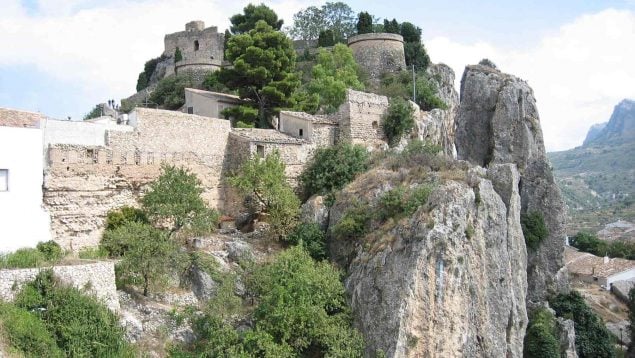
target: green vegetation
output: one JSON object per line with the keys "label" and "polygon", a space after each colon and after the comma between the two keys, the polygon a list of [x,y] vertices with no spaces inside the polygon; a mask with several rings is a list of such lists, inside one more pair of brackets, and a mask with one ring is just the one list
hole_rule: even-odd
{"label": "green vegetation", "polygon": [[356,27],[357,29],[357,34],[361,34],[372,33],[374,32],[373,27],[373,17],[367,12],[360,12],[358,16],[358,19]]}
{"label": "green vegetation", "polygon": [[346,89],[364,90],[364,85],[359,81],[358,74],[358,68],[351,51],[346,45],[338,44],[333,47],[332,51],[320,50],[317,59],[317,63],[312,70],[312,78],[306,86],[306,91],[309,95],[316,95],[319,102],[319,109],[327,113],[334,113],[346,99]]}
{"label": "green vegetation", "polygon": [[383,28],[383,32],[388,33],[392,33],[399,34],[401,30],[399,24],[397,20],[393,18],[393,20],[384,19]]}
{"label": "green vegetation", "polygon": [[332,227],[331,231],[334,237],[339,240],[348,239],[357,239],[362,237],[368,233],[373,216],[372,211],[368,204],[357,201],[356,200],[346,212],[343,215],[336,225]]}
{"label": "green vegetation", "polygon": [[383,119],[382,126],[389,143],[392,146],[398,144],[402,137],[413,129],[415,124],[414,117],[415,109],[409,102],[399,97],[390,98],[389,106]]}
{"label": "green vegetation", "polygon": [[[132,351],[124,339],[123,330],[119,325],[118,318],[104,306],[95,299],[84,295],[77,289],[65,286],[55,280],[51,271],[41,271],[34,281],[26,285],[16,297],[14,304],[17,309],[12,309],[15,318],[20,320],[12,322],[15,328],[11,342],[16,342],[19,347],[28,356],[58,357],[130,357],[134,356]],[[41,325],[34,322],[33,317],[37,317],[49,333],[44,332]],[[50,337],[54,339],[57,347],[51,344]],[[38,354],[47,349],[50,354]],[[64,354],[57,354],[60,350]],[[3,319],[5,326],[7,321]]]}
{"label": "green vegetation", "polygon": [[608,256],[612,258],[622,258],[631,260],[635,260],[635,243],[627,241],[616,240],[614,241],[605,241],[598,239],[596,235],[586,232],[578,232],[576,235],[570,238],[570,245],[577,248],[581,251],[587,252],[599,256]]}
{"label": "green vegetation", "polygon": [[144,71],[139,74],[136,86],[136,91],[138,92],[148,87],[151,77],[155,70],[159,62],[163,60],[163,56],[149,60],[145,63],[144,67]]}
{"label": "green vegetation", "polygon": [[525,214],[521,214],[521,224],[523,233],[525,240],[526,246],[531,249],[536,250],[540,244],[549,234],[548,230],[545,224],[543,215],[539,212],[530,212]]}
{"label": "green vegetation", "polygon": [[84,114],[83,120],[88,120],[100,117],[102,114],[102,110],[100,105],[98,104],[89,112],[85,115]]}
{"label": "green vegetation", "polygon": [[267,221],[270,225],[269,230],[270,234],[275,237],[281,237],[287,234],[295,227],[299,213],[300,202],[290,186],[286,181],[284,164],[281,160],[279,152],[275,151],[262,158],[253,157],[242,165],[236,174],[229,178],[229,183],[254,202],[253,207],[249,208],[252,213],[262,212],[267,215]]}
{"label": "green vegetation", "polygon": [[36,314],[32,313],[27,310],[10,304],[0,303],[0,331],[4,332],[10,346],[25,356],[52,358],[62,357],[64,356],[57,345],[52,335],[47,329],[43,322]]}
{"label": "green vegetation", "polygon": [[424,71],[430,63],[430,59],[421,40],[422,29],[409,22],[405,22],[400,25],[400,32],[404,40],[404,49],[406,64],[409,68],[414,65],[415,71]]}
{"label": "green vegetation", "polygon": [[175,63],[183,60],[183,57],[182,52],[179,47],[176,47],[174,55],[174,61]]}
{"label": "green vegetation", "polygon": [[37,244],[36,248],[22,248],[10,253],[4,254],[0,254],[0,269],[5,268],[31,268],[54,264],[58,262],[63,258],[64,254],[60,246],[55,241],[49,241],[47,242],[41,242]]}
{"label": "green vegetation", "polygon": [[304,197],[307,198],[315,194],[326,195],[340,189],[350,182],[358,175],[366,171],[369,165],[369,155],[365,148],[360,146],[343,143],[332,147],[318,149],[300,176]]}
{"label": "green vegetation", "polygon": [[[635,288],[631,288],[628,295],[628,301],[629,319],[629,323],[631,342],[635,342]],[[628,349],[628,352],[631,353],[635,350],[635,345],[631,343]]]}
{"label": "green vegetation", "polygon": [[[423,110],[428,111],[436,108],[447,109],[447,105],[437,96],[438,90],[435,80],[428,75],[425,71],[420,71],[416,73],[415,81],[416,95],[415,102]],[[406,99],[413,99],[412,73],[407,71],[403,71],[399,73],[386,74],[382,77],[378,93],[390,97],[398,97]]]}
{"label": "green vegetation", "polygon": [[286,241],[293,245],[300,245],[309,253],[312,258],[319,261],[327,258],[326,243],[326,236],[318,224],[312,223],[301,223],[286,237]]}
{"label": "green vegetation", "polygon": [[313,40],[319,38],[321,31],[332,30],[334,43],[345,43],[348,37],[355,33],[355,26],[356,16],[350,6],[342,2],[327,2],[319,8],[314,6],[309,7],[300,11],[293,16],[293,27],[288,31],[293,38],[305,40]]}
{"label": "green vegetation", "polygon": [[396,219],[412,215],[419,207],[427,202],[428,198],[432,191],[432,187],[428,185],[422,185],[415,187],[410,187],[400,186],[390,190],[383,195],[379,201],[379,205],[378,216],[383,222],[389,218],[396,218]]}
{"label": "green vegetation", "polygon": [[[257,22],[255,28],[246,33],[232,36],[228,43],[224,58],[234,66],[222,68],[219,72],[218,77],[221,82],[231,90],[236,90],[241,98],[245,100],[244,106],[258,109],[258,119],[256,123],[259,128],[267,128],[271,127],[269,120],[282,107],[288,106],[292,94],[301,83],[295,72],[295,64],[296,56],[291,42],[282,32],[277,31],[262,20]],[[236,118],[239,120],[249,124],[249,118]]]}
{"label": "green vegetation", "polygon": [[331,47],[335,45],[336,44],[334,34],[332,30],[328,29],[320,31],[318,39],[318,47]]}
{"label": "green vegetation", "polygon": [[157,85],[157,86],[150,96],[150,101],[151,101],[166,109],[173,110],[178,109],[185,104],[185,88],[195,87],[191,77],[187,75],[172,75],[162,79]]}
{"label": "green vegetation", "polygon": [[107,214],[105,226],[105,230],[112,230],[129,222],[149,223],[146,213],[141,209],[136,208],[128,206],[123,206],[118,209],[109,211]]}
{"label": "green vegetation", "polygon": [[539,308],[531,315],[524,340],[524,347],[523,356],[527,358],[560,358],[560,350],[558,336],[556,319],[548,309],[544,308]]}
{"label": "green vegetation", "polygon": [[232,35],[245,34],[256,28],[259,21],[263,21],[276,31],[280,31],[283,24],[283,20],[278,18],[277,14],[270,8],[263,4],[257,5],[249,4],[243,9],[243,13],[234,15],[230,18],[231,26],[230,28]]}
{"label": "green vegetation", "polygon": [[561,294],[549,300],[550,305],[555,311],[557,316],[573,320],[575,324],[576,334],[576,350],[580,358],[603,357],[614,357],[613,342],[611,335],[600,318],[594,314],[591,308],[586,305],[582,296],[576,291],[572,291],[568,294]]}
{"label": "green vegetation", "polygon": [[233,94],[236,94],[227,88],[224,84],[220,82],[219,77],[219,71],[210,71],[206,76],[204,80],[202,85],[203,89],[214,92]]}

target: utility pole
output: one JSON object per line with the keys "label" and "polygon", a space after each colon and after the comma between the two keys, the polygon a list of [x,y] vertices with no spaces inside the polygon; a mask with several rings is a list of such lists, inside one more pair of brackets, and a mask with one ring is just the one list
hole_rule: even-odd
{"label": "utility pole", "polygon": [[417,103],[416,102],[416,83],[415,72],[415,68],[414,64],[412,64],[412,68],[413,84],[413,102]]}

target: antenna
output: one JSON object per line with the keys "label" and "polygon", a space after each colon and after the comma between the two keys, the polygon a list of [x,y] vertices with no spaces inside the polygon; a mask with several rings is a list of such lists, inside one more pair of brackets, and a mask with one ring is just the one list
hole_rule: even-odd
{"label": "antenna", "polygon": [[412,64],[412,68],[413,84],[413,102],[417,103],[416,102],[416,86],[415,69],[414,64]]}

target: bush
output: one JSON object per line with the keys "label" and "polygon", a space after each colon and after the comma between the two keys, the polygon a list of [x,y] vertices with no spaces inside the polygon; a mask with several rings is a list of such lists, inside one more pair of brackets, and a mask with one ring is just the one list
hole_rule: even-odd
{"label": "bush", "polygon": [[61,259],[64,255],[63,251],[60,246],[54,241],[51,240],[46,242],[39,242],[35,248],[43,255],[44,260],[49,261],[57,261]]}
{"label": "bush", "polygon": [[561,294],[549,300],[549,304],[555,311],[557,316],[573,320],[575,325],[576,335],[575,345],[579,358],[604,357],[614,357],[611,335],[604,325],[602,321],[584,301],[583,297],[576,291],[572,291],[568,294]]}
{"label": "bush", "polygon": [[0,255],[0,268],[27,268],[38,267],[43,264],[45,260],[42,254],[39,250],[32,248],[23,248],[19,249],[12,253]]}
{"label": "bush", "polygon": [[146,62],[144,66],[144,71],[140,73],[137,82],[136,88],[137,92],[138,92],[148,87],[151,77],[160,61],[163,60],[163,56],[156,58],[152,59]]}
{"label": "bush", "polygon": [[[447,109],[447,105],[437,96],[438,90],[434,82],[430,79],[428,74],[424,71],[418,71],[416,77],[415,83],[416,91],[416,95],[415,102],[419,105],[420,109],[427,111],[437,108],[443,109]],[[381,80],[380,87],[378,92],[383,95],[390,97],[413,98],[412,74],[407,71],[403,71],[395,74],[384,74]]]}
{"label": "bush", "polygon": [[318,42],[318,46],[321,47],[330,47],[335,45],[335,40],[333,31],[331,29],[327,29],[319,32]]}
{"label": "bush", "polygon": [[143,210],[128,206],[124,206],[117,209],[111,210],[107,213],[105,228],[107,230],[112,230],[131,222],[149,223],[147,216]]}
{"label": "bush", "polygon": [[78,255],[80,259],[92,260],[104,259],[109,257],[109,252],[104,249],[104,248],[100,246],[98,247],[86,247],[82,249],[78,252]]}
{"label": "bush", "polygon": [[295,229],[285,240],[293,245],[300,245],[305,248],[312,258],[319,261],[324,259],[327,257],[326,248],[326,235],[316,223],[302,223],[295,228]]}
{"label": "bush", "polygon": [[372,218],[372,214],[369,205],[356,202],[347,210],[342,217],[332,229],[332,233],[336,239],[355,239],[360,238],[367,234]]}
{"label": "bush", "polygon": [[385,193],[380,199],[378,212],[380,220],[384,221],[390,218],[399,218],[412,215],[419,207],[427,202],[429,196],[432,191],[431,187],[427,185],[421,185],[413,188],[407,188],[400,186]]}
{"label": "bush", "polygon": [[529,212],[531,213],[521,214],[521,224],[523,233],[527,247],[534,250],[538,248],[540,244],[549,234],[548,230],[545,224],[543,215],[539,212]]}
{"label": "bush", "polygon": [[560,358],[560,351],[556,321],[555,317],[546,308],[540,308],[531,317],[529,322],[524,340],[524,347],[523,356],[527,358]]}
{"label": "bush", "polygon": [[162,79],[157,85],[157,86],[150,96],[150,100],[166,109],[173,110],[178,109],[185,104],[185,87],[195,87],[191,77],[187,75],[172,75]]}
{"label": "bush", "polygon": [[56,342],[51,334],[47,329],[42,320],[36,315],[23,308],[19,308],[13,305],[4,303],[0,303],[0,326],[11,347],[28,357],[44,357],[49,358],[60,357],[64,357]]}
{"label": "bush", "polygon": [[124,338],[123,330],[119,325],[118,318],[104,306],[95,299],[84,295],[77,289],[64,286],[54,280],[52,271],[48,270],[40,273],[33,282],[26,285],[16,298],[15,305],[24,309],[36,311],[43,322],[56,341],[58,346],[67,356],[80,357],[123,357],[132,356],[130,349]]}
{"label": "bush", "polygon": [[413,129],[415,124],[414,119],[414,107],[407,101],[399,97],[390,98],[390,102],[382,124],[384,133],[386,136],[390,145],[393,146],[397,144],[405,134],[409,133]]}
{"label": "bush", "polygon": [[635,259],[635,243],[618,240],[608,242],[598,239],[596,235],[586,232],[578,232],[577,234],[570,238],[570,245],[582,251],[590,253],[599,256],[605,256],[623,258],[631,260]]}
{"label": "bush", "polygon": [[318,149],[313,157],[304,170],[299,179],[302,186],[304,197],[307,198],[315,194],[324,195],[328,194],[335,190],[339,190],[354,179],[357,175],[367,170],[369,163],[369,155],[365,148],[361,146],[343,143],[332,147]]}

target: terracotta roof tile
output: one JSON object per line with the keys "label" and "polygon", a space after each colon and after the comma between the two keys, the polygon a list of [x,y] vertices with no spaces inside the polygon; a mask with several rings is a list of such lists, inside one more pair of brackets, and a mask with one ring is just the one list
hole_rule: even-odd
{"label": "terracotta roof tile", "polygon": [[4,108],[0,108],[0,126],[11,127],[39,128],[40,121],[46,117],[39,113],[37,113],[24,111],[12,109]]}

